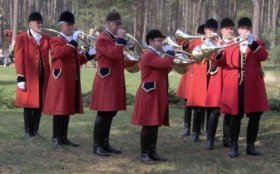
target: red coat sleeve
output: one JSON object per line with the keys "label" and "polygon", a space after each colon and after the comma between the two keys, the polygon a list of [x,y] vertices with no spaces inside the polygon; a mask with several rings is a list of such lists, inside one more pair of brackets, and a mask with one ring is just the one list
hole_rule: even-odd
{"label": "red coat sleeve", "polygon": [[20,35],[19,34],[16,38],[15,45],[15,52],[14,50],[15,56],[15,63],[16,71],[17,75],[21,76],[25,76],[24,61],[24,46],[23,37]]}
{"label": "red coat sleeve", "polygon": [[265,44],[263,41],[259,40],[256,42],[260,45],[257,47],[257,49],[252,52],[258,61],[263,61],[267,59],[268,58],[268,54],[266,49]]}
{"label": "red coat sleeve", "polygon": [[71,54],[73,51],[73,49],[77,49],[75,47],[71,45],[66,42],[62,42],[57,40],[60,38],[56,37],[54,39],[53,37],[50,41],[51,52],[53,56],[53,58],[64,59],[71,55]]}
{"label": "red coat sleeve", "polygon": [[156,55],[152,53],[149,53],[145,55],[144,54],[143,61],[145,61],[145,65],[146,64],[151,67],[158,69],[170,69],[172,68],[173,58],[169,57],[171,56],[166,56],[162,58],[160,56],[156,56]]}
{"label": "red coat sleeve", "polygon": [[108,58],[113,59],[123,59],[124,57],[123,52],[123,48],[125,48],[121,45],[118,45],[108,38],[102,36],[97,40],[96,45],[96,50],[97,54],[101,54]]}

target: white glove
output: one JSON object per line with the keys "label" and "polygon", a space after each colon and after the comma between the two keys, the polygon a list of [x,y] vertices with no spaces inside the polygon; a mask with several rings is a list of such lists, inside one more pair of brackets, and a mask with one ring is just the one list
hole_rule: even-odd
{"label": "white glove", "polygon": [[74,39],[77,43],[80,33],[81,35],[82,31],[77,30],[79,31],[75,31],[72,36],[73,37],[73,41]]}
{"label": "white glove", "polygon": [[169,51],[173,51],[173,46],[171,45],[165,45],[163,48],[164,53],[165,52]]}
{"label": "white glove", "polygon": [[247,32],[247,39],[249,44],[251,45],[253,43],[254,39],[253,35],[249,32],[248,34]]}
{"label": "white glove", "polygon": [[26,83],[24,82],[18,82],[17,85],[18,88],[24,91],[26,90]]}
{"label": "white glove", "polygon": [[91,56],[96,55],[96,49],[94,48],[90,48],[88,51],[88,55]]}

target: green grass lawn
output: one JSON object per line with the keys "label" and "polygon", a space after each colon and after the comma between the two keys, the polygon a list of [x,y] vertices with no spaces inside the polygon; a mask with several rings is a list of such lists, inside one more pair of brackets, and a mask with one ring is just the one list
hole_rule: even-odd
{"label": "green grass lawn", "polygon": [[[133,173],[137,174],[152,173],[172,173],[176,174],[197,173],[234,173],[238,174],[249,173],[272,173],[270,174],[280,173],[280,121],[279,112],[269,112],[264,114],[261,121],[259,136],[256,145],[263,155],[256,157],[247,156],[245,152],[245,140],[247,118],[243,118],[240,140],[240,157],[237,159],[232,159],[228,157],[229,149],[223,148],[221,140],[222,129],[221,122],[223,117],[221,116],[217,133],[217,139],[214,150],[208,152],[204,148],[207,139],[202,135],[202,141],[195,143],[191,142],[191,137],[181,138],[183,123],[183,108],[179,107],[171,107],[170,112],[171,127],[160,127],[158,145],[158,152],[168,157],[169,161],[165,163],[158,163],[152,166],[143,165],[139,162],[140,148],[139,139],[140,131],[140,127],[130,125],[130,118],[133,107],[128,105],[128,111],[123,111],[118,113],[113,122],[111,133],[111,143],[122,150],[124,154],[118,155],[114,155],[108,158],[103,158],[92,154],[92,136],[93,124],[96,113],[85,108],[85,113],[82,115],[76,115],[71,118],[69,129],[69,138],[75,142],[79,142],[82,145],[78,148],[65,147],[61,148],[53,148],[51,143],[52,129],[52,117],[43,115],[41,123],[40,132],[44,138],[27,141],[23,139],[23,122],[22,109],[14,109],[0,108],[0,173],[19,173],[24,174],[35,173],[117,173]],[[15,73],[12,67],[5,67],[0,66],[0,90],[2,90],[2,98],[13,99],[15,94]],[[86,69],[82,69],[82,80],[83,92],[86,93],[90,91],[94,74],[94,69],[90,68]],[[128,93],[134,95],[138,87],[140,78],[139,74],[132,74],[126,73],[126,84]],[[178,83],[179,75],[173,72],[170,75],[170,88],[175,89]],[[277,93],[277,89],[272,88],[271,91]],[[274,84],[279,84],[277,80]]]}

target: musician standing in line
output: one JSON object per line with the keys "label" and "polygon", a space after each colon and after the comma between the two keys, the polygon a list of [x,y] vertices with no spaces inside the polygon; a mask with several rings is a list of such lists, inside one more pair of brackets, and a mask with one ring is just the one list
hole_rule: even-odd
{"label": "musician standing in line", "polygon": [[[191,121],[193,108],[186,105],[187,104],[188,92],[188,86],[191,84],[189,83],[191,72],[191,68],[189,68],[193,65],[189,65],[184,73],[181,77],[180,80],[179,84],[176,91],[176,96],[181,98],[185,99],[185,103],[184,120],[184,131],[182,136],[188,136],[190,135],[191,127]],[[184,41],[176,41],[180,43],[177,43],[182,46],[183,50],[187,50],[189,46],[189,41],[188,41],[182,40]],[[197,34],[201,35],[205,35],[204,30],[205,25],[203,24],[197,28]],[[203,130],[203,125],[202,128]]]}
{"label": "musician standing in line", "polygon": [[231,115],[230,133],[231,143],[232,143],[230,155],[233,158],[238,157],[239,153],[238,148],[238,143],[241,121],[245,112],[249,120],[247,130],[246,151],[247,155],[251,155],[255,156],[261,154],[255,148],[255,144],[258,132],[260,119],[263,112],[268,111],[269,107],[265,87],[262,69],[261,66],[261,62],[266,60],[268,56],[263,40],[255,40],[252,34],[252,23],[250,19],[246,17],[242,17],[238,23],[238,35],[247,37],[248,39],[235,46],[232,46],[224,49],[217,57],[219,63],[223,68],[224,74],[222,95],[220,108],[222,113]]}
{"label": "musician standing in line", "polygon": [[38,133],[41,115],[43,104],[43,100],[45,96],[46,88],[48,80],[49,74],[50,69],[48,61],[49,45],[49,38],[47,35],[43,34],[41,28],[43,20],[41,14],[37,12],[32,12],[29,16],[28,22],[29,26],[28,31],[22,33],[16,37],[15,48],[15,64],[17,76],[16,101],[16,106],[25,108],[23,110],[24,119],[25,137],[27,139],[39,135]]}
{"label": "musician standing in line", "polygon": [[97,111],[97,115],[95,120],[93,134],[93,142],[94,140],[93,151],[94,153],[100,156],[110,156],[112,153],[120,155],[121,151],[112,147],[109,142],[110,131],[113,118],[119,110],[126,110],[126,95],[124,73],[124,58],[123,51],[127,41],[124,38],[125,34],[125,30],[121,28],[122,21],[121,16],[118,12],[114,11],[108,14],[106,18],[106,26],[105,30],[99,36],[96,41],[96,60],[98,63],[98,68],[93,82],[91,98],[90,109]]}
{"label": "musician standing in line", "polygon": [[[222,89],[223,77],[223,73],[222,68],[217,66],[216,61],[215,59],[212,59],[211,62],[208,72],[209,80],[206,100],[207,114],[209,114],[207,130],[207,142],[206,149],[211,150],[213,149],[218,121],[220,113],[220,104]],[[218,44],[218,45],[222,45],[231,44],[229,40],[232,35],[233,37],[234,27],[234,23],[231,19],[227,18],[224,18],[221,22],[220,26],[220,30],[222,35],[222,39]],[[224,145],[229,145],[229,128],[230,118],[232,118],[228,115],[225,115],[224,120]]]}
{"label": "musician standing in line", "polygon": [[53,136],[52,138],[54,146],[57,147],[64,145],[75,147],[79,147],[79,144],[73,142],[68,139],[68,130],[70,115],[77,113],[83,113],[83,107],[81,91],[80,74],[80,65],[81,65],[92,59],[95,52],[95,48],[91,48],[84,54],[80,54],[78,48],[78,39],[81,34],[81,31],[77,31],[73,32],[75,21],[74,15],[70,11],[65,11],[60,15],[59,19],[59,23],[60,31],[59,35],[55,37],[50,40],[51,54],[51,74],[50,74],[48,86],[46,94],[45,106],[43,112],[47,114],[53,115]]}
{"label": "musician standing in line", "polygon": [[146,41],[148,46],[147,50],[145,50],[141,59],[139,67],[141,72],[141,83],[139,87],[136,95],[136,99],[132,116],[131,123],[137,125],[141,125],[142,127],[140,138],[141,150],[141,162],[145,164],[154,164],[154,161],[167,161],[167,159],[161,156],[156,152],[156,148],[158,135],[158,127],[164,125],[169,126],[168,109],[168,74],[172,69],[173,58],[175,54],[172,49],[172,46],[168,45],[164,47],[165,56],[161,56],[163,45],[164,37],[160,31],[156,30],[152,30],[147,33],[146,37]]}
{"label": "musician standing in line", "polygon": [[[201,132],[201,124],[205,115],[205,105],[207,90],[208,81],[207,76],[208,61],[204,58],[203,60],[197,63],[193,64],[190,68],[191,73],[189,83],[188,90],[189,90],[187,98],[187,106],[192,107],[194,108],[193,129],[193,133],[192,138],[193,142],[195,142],[199,141],[199,136]],[[205,24],[205,28],[204,30],[206,35],[209,36],[216,32],[218,28],[218,24],[217,21],[211,18],[211,19],[207,20]],[[189,50],[191,51],[197,46],[198,46],[202,45],[203,41],[200,39],[194,39],[190,42],[189,46]]]}

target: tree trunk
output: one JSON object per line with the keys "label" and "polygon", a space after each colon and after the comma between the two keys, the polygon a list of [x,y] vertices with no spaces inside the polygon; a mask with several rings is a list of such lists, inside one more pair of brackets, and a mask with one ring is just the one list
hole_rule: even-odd
{"label": "tree trunk", "polygon": [[276,30],[277,20],[277,16],[279,8],[279,1],[275,0],[273,0],[272,11],[272,28],[270,36],[271,34],[271,48],[273,48],[276,44]]}
{"label": "tree trunk", "polygon": [[259,21],[260,17],[260,2],[262,1],[258,0],[253,0],[254,4],[253,19],[253,34],[255,38],[259,38],[260,36],[260,19]]}
{"label": "tree trunk", "polygon": [[143,22],[144,6],[145,0],[137,0],[136,16],[136,39],[138,40],[142,40],[143,28],[143,24],[144,20]]}
{"label": "tree trunk", "polygon": [[14,8],[13,23],[13,28],[12,39],[12,43],[14,42],[17,34],[18,20],[18,0],[14,0]]}

